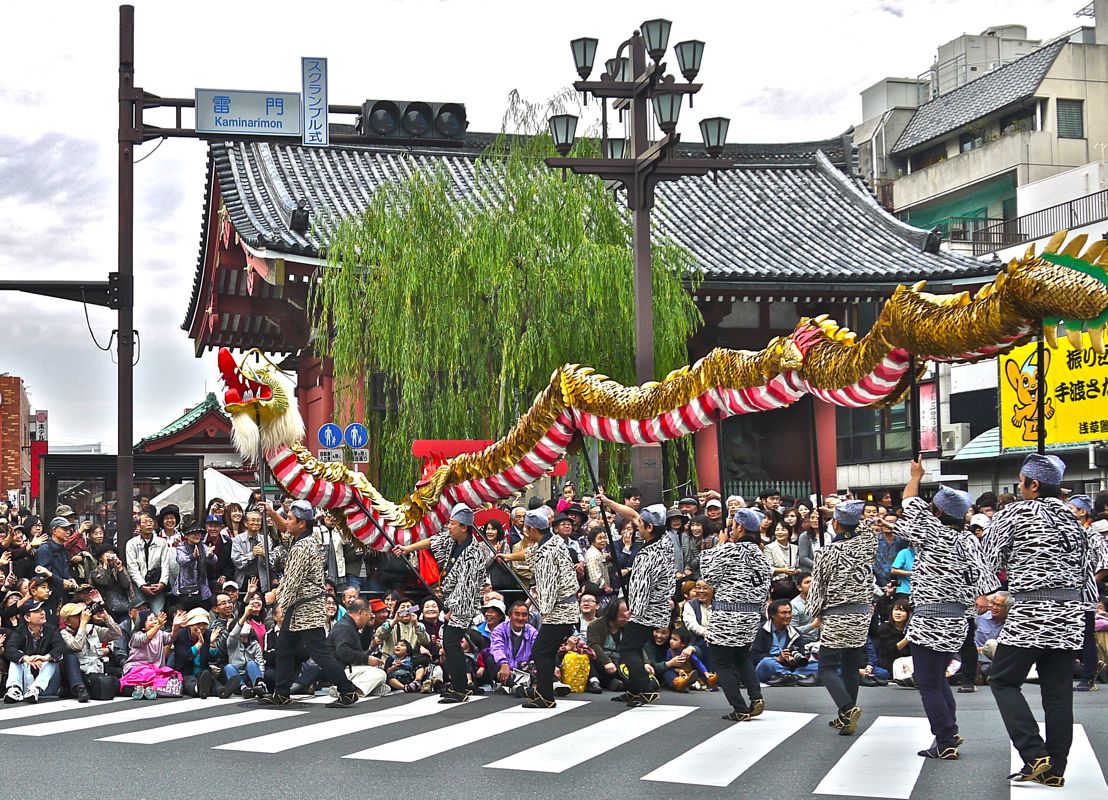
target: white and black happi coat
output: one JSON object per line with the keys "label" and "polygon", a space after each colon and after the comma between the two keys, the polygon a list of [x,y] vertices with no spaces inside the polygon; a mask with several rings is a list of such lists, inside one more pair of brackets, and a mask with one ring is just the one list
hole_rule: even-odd
{"label": "white and black happi coat", "polygon": [[443,575],[440,586],[446,609],[452,613],[447,625],[458,628],[468,628],[480,606],[480,591],[487,579],[487,552],[472,533],[465,545],[457,555],[453,555],[456,542],[445,529],[432,536],[430,549],[438,564]]}
{"label": "white and black happi coat", "polygon": [[646,544],[635,559],[628,589],[628,603],[630,614],[630,621],[653,628],[670,626],[671,602],[675,587],[675,555],[669,538],[663,535]]}
{"label": "white and black happi coat", "polygon": [[739,611],[728,609],[728,605],[734,603],[764,607],[768,598],[772,569],[757,544],[747,541],[718,544],[700,554],[700,568],[702,577],[715,591],[712,613],[706,637],[709,644],[732,647],[746,646],[752,643],[762,619],[761,611]]}
{"label": "white and black happi coat", "polygon": [[534,591],[538,608],[544,624],[577,624],[579,617],[579,610],[576,600],[576,592],[579,585],[566,541],[560,536],[549,532],[541,542],[527,546],[525,551],[526,561],[532,571]]}
{"label": "white and black happi coat", "polygon": [[[821,617],[821,646],[838,649],[863,647],[866,642],[875,592],[875,580],[872,567],[876,556],[878,535],[870,523],[863,521],[850,539],[838,538],[817,553],[812,574],[812,582],[806,609],[813,618]],[[836,613],[836,607],[850,606],[859,609],[850,613]]]}
{"label": "white and black happi coat", "polygon": [[[943,653],[956,652],[963,642],[968,628],[966,609],[974,607],[977,596],[992,593],[999,585],[995,573],[984,564],[980,546],[973,534],[944,526],[932,512],[929,504],[917,496],[905,499],[903,524],[897,526],[897,532],[908,540],[916,552],[911,581],[911,599],[915,610],[908,623],[907,638],[909,642]],[[961,606],[962,610],[954,615],[954,606]]]}
{"label": "white and black happi coat", "polygon": [[[983,541],[984,559],[992,571],[1007,570],[1008,588],[1014,601],[998,639],[999,643],[1015,647],[1077,650],[1082,646],[1084,625],[1083,613],[1089,600],[1090,576],[1093,566],[1089,556],[1088,537],[1069,508],[1058,498],[1042,498],[1011,503],[995,514]],[[1020,594],[1053,590],[1076,592],[1077,596],[1071,600],[1021,598]]]}

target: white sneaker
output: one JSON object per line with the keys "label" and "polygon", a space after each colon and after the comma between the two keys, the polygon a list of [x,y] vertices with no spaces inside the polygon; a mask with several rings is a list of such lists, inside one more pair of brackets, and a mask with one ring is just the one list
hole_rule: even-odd
{"label": "white sneaker", "polygon": [[4,697],[4,702],[11,704],[20,702],[23,697],[22,689],[18,685],[13,685],[8,690]]}
{"label": "white sneaker", "polygon": [[30,690],[23,696],[23,702],[34,704],[39,701],[40,689],[36,687],[32,686]]}
{"label": "white sneaker", "polygon": [[328,696],[334,699],[337,699],[339,695],[337,688],[333,686],[328,688]]}
{"label": "white sneaker", "polygon": [[513,688],[505,684],[501,684],[495,687],[494,693],[504,695],[511,696],[513,692]]}
{"label": "white sneaker", "polygon": [[572,690],[570,686],[560,681],[555,681],[553,684],[554,692],[556,697],[564,697],[571,693]]}

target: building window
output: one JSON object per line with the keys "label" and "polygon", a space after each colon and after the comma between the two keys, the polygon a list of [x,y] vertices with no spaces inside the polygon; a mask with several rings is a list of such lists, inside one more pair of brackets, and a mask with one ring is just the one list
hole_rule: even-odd
{"label": "building window", "polygon": [[1085,137],[1083,121],[1083,101],[1057,99],[1058,134],[1059,138],[1073,138],[1080,139]]}
{"label": "building window", "polygon": [[1006,135],[1010,134],[1036,130],[1036,125],[1037,119],[1035,106],[1021,109],[1002,118],[999,124],[1001,135]]}
{"label": "building window", "polygon": [[886,409],[871,408],[838,408],[836,413],[837,423],[837,453],[839,465],[903,460],[911,457],[911,443],[910,416],[907,403],[903,402]]}
{"label": "building window", "polygon": [[977,130],[968,132],[961,134],[959,140],[960,152],[964,153],[982,147],[985,143],[984,130]]}
{"label": "building window", "polygon": [[929,149],[913,155],[911,159],[913,171],[917,171],[939,162],[945,160],[947,156],[946,144],[942,143]]}

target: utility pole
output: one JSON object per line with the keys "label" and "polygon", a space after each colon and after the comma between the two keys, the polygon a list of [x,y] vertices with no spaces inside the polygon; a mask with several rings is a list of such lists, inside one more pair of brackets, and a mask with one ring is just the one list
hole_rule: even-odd
{"label": "utility pole", "polygon": [[122,552],[133,532],[132,506],[134,491],[133,420],[133,373],[134,339],[133,308],[134,147],[140,140],[140,121],[135,118],[142,111],[138,101],[142,92],[134,88],[134,6],[121,5],[120,12],[119,115],[118,138],[118,278],[121,294],[118,312],[117,355],[118,362],[117,383],[118,416],[117,423],[116,491],[117,546]]}

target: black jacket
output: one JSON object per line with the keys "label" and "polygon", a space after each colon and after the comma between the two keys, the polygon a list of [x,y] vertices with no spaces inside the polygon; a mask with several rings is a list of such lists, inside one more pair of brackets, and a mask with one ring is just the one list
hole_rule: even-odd
{"label": "black jacket", "polygon": [[[758,630],[750,648],[751,661],[756,665],[760,660],[770,655],[770,651],[773,647],[772,622],[766,621]],[[789,625],[787,629],[788,637],[785,649],[789,650],[801,657],[801,661],[806,662],[808,658],[804,648],[810,641],[803,636],[795,626]]]}
{"label": "black jacket", "polygon": [[346,615],[333,625],[328,640],[337,661],[344,667],[349,666],[363,666],[368,664],[368,653],[362,646],[361,634],[350,615]]}
{"label": "black jacket", "polygon": [[41,639],[36,644],[32,638],[25,621],[9,634],[4,651],[5,658],[11,663],[18,663],[25,655],[50,655],[53,662],[60,662],[62,657],[69,651],[57,627],[48,623],[43,626]]}
{"label": "black jacket", "polygon": [[196,675],[209,668],[210,646],[211,629],[205,630],[204,636],[199,645],[198,653],[200,662],[198,671],[191,649],[193,644],[191,630],[185,627],[180,629],[173,643],[172,655],[173,659],[173,668],[185,676]]}

